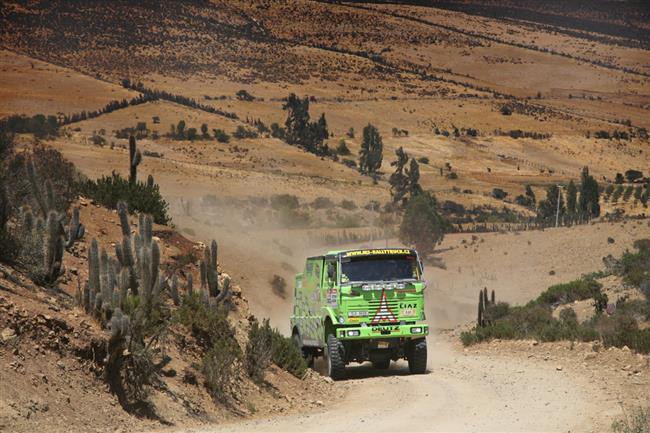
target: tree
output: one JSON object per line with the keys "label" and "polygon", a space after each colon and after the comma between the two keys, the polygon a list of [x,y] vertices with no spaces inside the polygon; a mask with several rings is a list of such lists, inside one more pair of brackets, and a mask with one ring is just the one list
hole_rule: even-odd
{"label": "tree", "polygon": [[177,125],[176,130],[176,138],[180,140],[184,139],[185,137],[185,132],[186,124],[184,120],[180,120]]}
{"label": "tree", "polygon": [[187,138],[192,141],[196,139],[198,135],[197,132],[196,128],[189,128],[187,131]]}
{"label": "tree", "polygon": [[380,134],[376,127],[369,123],[363,130],[363,139],[359,155],[359,160],[360,172],[363,174],[371,175],[376,183],[377,172],[381,166],[383,157],[383,142]]}
{"label": "tree", "polygon": [[339,143],[336,149],[336,151],[338,154],[343,156],[348,155],[351,153],[344,139],[340,139]]}
{"label": "tree", "polygon": [[202,138],[207,139],[209,138],[208,125],[204,123],[201,126],[201,128]]}
{"label": "tree", "polygon": [[309,107],[309,97],[301,98],[292,93],[288,97],[283,109],[289,111],[285,124],[284,140],[289,144],[301,147],[309,152],[319,154],[329,154],[329,149],[323,145],[324,141],[329,135],[326,119],[323,113],[316,122],[310,122]]}
{"label": "tree", "polygon": [[292,93],[287,98],[286,102],[283,106],[283,110],[288,110],[288,115],[285,124],[286,134],[285,132],[285,137],[287,144],[304,146],[304,136],[309,120],[309,99],[306,97],[302,99]]}
{"label": "tree", "polygon": [[392,202],[396,204],[399,203],[403,203],[408,189],[408,179],[404,172],[405,167],[408,161],[408,156],[401,146],[395,151],[397,159],[389,164],[395,168],[395,172],[390,175],[389,182],[391,189]]}
{"label": "tree", "polygon": [[525,192],[526,197],[528,198],[531,205],[534,205],[536,202],[536,197],[534,192],[532,189],[531,185],[526,185]]}
{"label": "tree", "polygon": [[443,240],[445,231],[448,227],[447,221],[438,213],[437,206],[437,201],[435,197],[431,192],[427,191],[412,197],[408,202],[400,225],[399,236],[400,240],[406,244],[414,246],[423,257],[425,257],[433,252],[435,245]]}
{"label": "tree", "polygon": [[619,173],[616,173],[615,179],[615,183],[617,184],[621,184],[624,183],[624,178],[623,174]]}
{"label": "tree", "polygon": [[590,175],[588,167],[584,167],[582,171],[579,204],[579,212],[589,218],[596,217],[600,215],[599,192],[598,184],[594,177]]}
{"label": "tree", "polygon": [[420,174],[419,169],[419,164],[415,159],[411,159],[410,163],[410,167],[406,171],[407,181],[408,187],[408,191],[410,195],[410,199],[419,194],[422,193],[422,189],[419,183]]}
{"label": "tree", "polygon": [[632,183],[637,180],[643,177],[643,173],[641,171],[630,169],[625,172],[625,177],[627,180],[627,182]]}
{"label": "tree", "polygon": [[555,223],[555,219],[558,212],[558,199],[559,201],[559,218],[562,218],[566,210],[563,198],[557,185],[550,185],[547,190],[545,200],[541,200],[538,205],[538,219],[539,219],[547,223]]}
{"label": "tree", "polygon": [[572,216],[575,216],[577,212],[577,188],[573,180],[571,180],[567,188],[567,213]]}

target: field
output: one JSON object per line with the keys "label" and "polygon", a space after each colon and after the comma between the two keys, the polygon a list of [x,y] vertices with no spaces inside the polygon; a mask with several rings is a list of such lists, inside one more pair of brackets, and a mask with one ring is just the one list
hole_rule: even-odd
{"label": "field", "polygon": [[[641,183],[616,183],[616,174],[635,169],[650,177],[650,47],[648,11],[640,2],[593,0],[578,3],[486,0],[421,2],[237,1],[217,0],[118,2],[57,0],[49,2],[7,1],[0,8],[0,116],[45,114],[60,118],[101,109],[112,101],[132,101],[141,95],[166,92],[164,96],[64,122],[58,136],[40,140],[62,152],[88,178],[128,173],[128,128],[142,129],[137,145],[144,154],[138,177],[153,176],[169,204],[174,228],[194,242],[219,241],[220,263],[233,276],[255,316],[271,318],[272,324],[287,333],[295,273],[301,272],[305,257],[335,248],[396,244],[397,216],[379,212],[391,199],[390,177],[399,147],[419,161],[421,187],[433,192],[457,231],[481,227],[491,233],[449,233],[437,248],[427,271],[430,322],[439,330],[450,330],[476,319],[476,292],[485,286],[510,303],[523,304],[549,286],[601,269],[604,255],[620,256],[637,239],[650,236],[647,207],[630,194],[616,201],[601,194],[601,219],[579,226],[531,230],[536,209],[515,201],[530,186],[539,202],[549,186],[578,180],[585,166],[604,189],[640,187]],[[324,113],[329,135],[324,142],[333,150],[343,141],[351,152],[333,157],[310,153],[270,133],[271,124],[286,126],[286,99],[290,93],[309,98],[309,115],[315,121]],[[365,126],[376,125],[383,139],[383,161],[377,181],[356,170]],[[285,194],[298,198],[297,213],[274,207],[274,200]],[[459,349],[442,336],[440,344],[452,354],[440,361],[452,370]],[[195,139],[173,137],[181,121],[198,132]],[[536,364],[529,383],[541,385],[548,372]],[[607,418],[581,418],[577,426],[595,425],[609,427]],[[276,275],[287,283],[283,290],[273,290],[270,283]],[[217,141],[212,134],[218,128],[231,136],[228,142]],[[27,133],[17,138],[24,149],[36,140]],[[510,420],[515,427],[528,430],[539,425]],[[237,129],[255,131],[255,137],[237,138]],[[593,415],[593,407],[586,405],[572,408]],[[463,360],[473,369],[483,361]],[[570,423],[570,408],[560,414]],[[477,428],[450,423],[449,428]],[[452,384],[463,396],[470,391]],[[368,379],[380,393],[386,389]],[[495,361],[495,371],[508,361]],[[516,391],[526,401],[524,388]]]}

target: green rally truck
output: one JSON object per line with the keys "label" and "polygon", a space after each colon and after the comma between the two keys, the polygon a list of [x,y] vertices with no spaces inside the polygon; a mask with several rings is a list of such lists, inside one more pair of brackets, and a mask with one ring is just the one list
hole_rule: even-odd
{"label": "green rally truck", "polygon": [[394,248],[333,251],[321,256],[307,258],[304,272],[295,276],[294,307],[291,319],[292,339],[309,360],[323,355],[327,363],[327,374],[334,380],[344,379],[347,363],[371,361],[375,368],[384,369],[389,367],[391,360],[406,359],[411,373],[420,374],[425,372],[427,360],[426,338],[429,328],[425,322],[424,303],[424,291],[426,284],[422,277],[423,268],[417,252],[411,249]]}

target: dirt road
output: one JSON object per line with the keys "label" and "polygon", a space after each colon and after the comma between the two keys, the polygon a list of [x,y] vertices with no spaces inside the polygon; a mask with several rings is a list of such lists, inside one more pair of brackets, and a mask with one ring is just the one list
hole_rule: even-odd
{"label": "dirt road", "polygon": [[[592,385],[566,372],[557,370],[557,366],[543,362],[517,361],[506,358],[491,358],[463,353],[451,349],[445,341],[436,343],[432,337],[430,344],[429,372],[425,375],[409,375],[405,363],[393,364],[390,370],[381,374],[367,365],[349,368],[349,379],[339,385],[347,388],[346,398],[322,410],[299,415],[295,414],[223,425],[197,430],[191,429],[192,433],[251,432],[397,432],[453,431],[458,432],[498,431],[541,432],[591,431],[595,421],[589,417],[595,412],[592,400],[597,393]],[[190,429],[177,432],[189,433]]]}

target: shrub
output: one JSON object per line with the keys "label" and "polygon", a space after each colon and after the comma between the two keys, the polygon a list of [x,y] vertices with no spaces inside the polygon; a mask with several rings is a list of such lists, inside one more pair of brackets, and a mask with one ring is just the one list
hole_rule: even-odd
{"label": "shrub", "polygon": [[420,163],[423,164],[429,164],[430,161],[428,157],[420,157],[416,160]]}
{"label": "shrub", "polygon": [[350,200],[345,200],[345,199],[341,201],[340,206],[342,208],[346,210],[354,210],[358,207],[357,206],[354,201]]}
{"label": "shrub", "polygon": [[273,351],[272,358],[273,362],[278,366],[298,378],[302,378],[307,370],[307,364],[299,348],[294,343],[291,338],[285,337],[276,330],[278,329],[272,329],[272,347]]}
{"label": "shrub", "polygon": [[502,200],[506,198],[508,194],[508,193],[503,190],[500,188],[494,188],[492,192],[492,196],[497,199],[500,200]]}
{"label": "shrub", "polygon": [[333,204],[332,200],[327,197],[317,197],[311,204],[311,206],[315,209],[330,209],[334,206],[334,202]]}
{"label": "shrub", "polygon": [[506,104],[502,105],[500,109],[500,113],[503,115],[511,115],[513,111],[511,106],[510,106]]}
{"label": "shrub", "polygon": [[343,156],[350,155],[351,153],[344,139],[341,139],[338,144],[336,150],[338,154]]}
{"label": "shrub", "polygon": [[280,210],[284,208],[289,209],[297,209],[299,206],[299,202],[298,198],[294,195],[286,194],[277,194],[272,196],[270,202],[272,208],[276,210]]}
{"label": "shrub", "polygon": [[250,102],[255,100],[255,97],[249,93],[249,92],[244,89],[240,89],[242,90],[237,91],[236,95],[237,99],[244,101]]}
{"label": "shrub", "polygon": [[216,140],[221,143],[228,143],[230,140],[230,135],[228,134],[224,131],[220,129],[213,129],[213,133]]}
{"label": "shrub", "polygon": [[157,224],[167,224],[172,220],[168,214],[169,205],[161,195],[157,184],[150,185],[140,181],[131,183],[115,172],[110,176],[104,176],[96,181],[88,180],[80,184],[80,188],[83,193],[97,202],[107,207],[115,209],[119,201],[126,202],[130,211],[151,214]]}
{"label": "shrub", "polygon": [[247,128],[242,125],[238,125],[238,126],[234,133],[232,134],[234,138],[240,139],[253,138],[257,138],[259,134],[255,131],[251,129]]}
{"label": "shrub", "polygon": [[269,324],[269,320],[265,319],[261,327],[257,320],[254,320],[248,332],[248,341],[246,346],[245,359],[245,364],[248,375],[255,381],[259,383],[264,380],[264,373],[271,363],[273,352],[273,338],[272,331]]}
{"label": "shrub", "polygon": [[650,407],[638,407],[633,410],[630,416],[626,414],[624,419],[618,420],[612,424],[612,428],[615,433],[646,433],[650,432]]}
{"label": "shrub", "polygon": [[[54,203],[54,209],[60,212],[66,212],[74,198],[79,194],[79,182],[82,177],[77,171],[73,164],[65,159],[59,151],[42,146],[35,146],[32,151],[31,159],[34,164],[36,171],[40,176],[43,183],[50,181],[54,195],[57,199]],[[21,207],[27,205],[33,208],[37,207],[27,175],[27,164],[30,158],[26,153],[18,153],[8,159],[6,167],[6,181],[7,193],[14,213]]]}
{"label": "shrub", "polygon": [[557,303],[566,304],[578,300],[583,300],[591,298],[599,294],[602,285],[593,279],[579,279],[568,283],[555,285],[550,287],[538,297],[536,301],[542,304],[551,305]]}
{"label": "shrub", "polygon": [[637,253],[625,252],[622,257],[620,263],[620,272],[624,279],[625,283],[639,288],[644,281],[650,281],[650,240],[645,239],[635,241],[634,245],[637,250]]}
{"label": "shrub", "polygon": [[223,342],[218,342],[222,344],[216,344],[207,352],[202,361],[202,371],[204,376],[206,388],[212,397],[217,401],[226,402],[229,395],[229,389],[236,375],[236,363],[240,358],[239,354],[240,350],[238,346],[231,344],[226,344]]}

